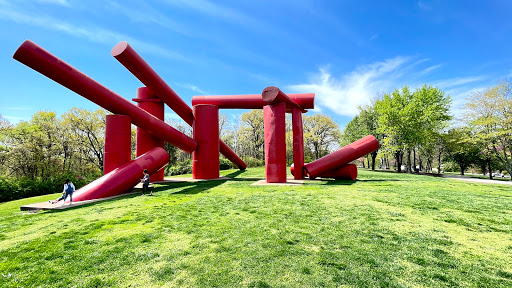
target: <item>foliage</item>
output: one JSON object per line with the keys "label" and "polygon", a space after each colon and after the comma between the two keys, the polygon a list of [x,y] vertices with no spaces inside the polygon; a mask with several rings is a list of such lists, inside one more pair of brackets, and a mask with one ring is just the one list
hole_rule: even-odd
{"label": "foliage", "polygon": [[337,124],[332,119],[332,118],[324,114],[315,114],[310,116],[304,115],[303,118],[304,140],[305,152],[311,151],[315,160],[316,159],[320,158],[331,152],[333,146],[339,144],[341,137],[341,133]]}
{"label": "foliage", "polygon": [[466,140],[471,138],[472,134],[470,130],[466,126],[461,128],[456,128],[449,130],[446,136],[445,145],[447,152],[447,158],[453,161],[459,165],[461,175],[464,175],[465,170],[471,165],[478,163],[481,155],[480,152],[481,151],[479,147],[470,141]]}
{"label": "foliage", "polygon": [[55,193],[63,190],[63,184],[66,179],[70,179],[74,184],[77,189],[89,183],[92,179],[87,179],[77,176],[70,172],[67,173],[51,176],[47,178],[40,178],[32,179],[28,177],[14,178],[3,176],[0,177],[0,202],[15,200],[30,197]]}
{"label": "foliage", "polygon": [[492,156],[497,158],[508,172],[512,173],[512,83],[509,81],[503,81],[493,87],[488,88],[483,91],[472,93],[466,106],[467,111],[465,115],[466,119],[472,124],[476,132],[470,140],[481,147],[481,148],[490,167]]}
{"label": "foliage", "polygon": [[19,213],[19,205],[56,199],[57,194],[0,204],[0,287],[6,287],[510,287],[512,283],[511,258],[512,200],[509,186],[474,184],[436,177],[359,170],[359,181],[315,181],[305,185],[287,186],[252,186],[256,179],[264,179],[264,168],[241,171],[232,170],[221,173],[234,180],[156,184],[153,197],[130,196],[58,212]]}
{"label": "foliage", "polygon": [[185,159],[187,160],[177,162],[173,165],[170,165],[166,166],[165,171],[165,175],[169,175],[169,176],[173,175],[177,175],[188,174],[192,173],[192,160],[190,159]]}

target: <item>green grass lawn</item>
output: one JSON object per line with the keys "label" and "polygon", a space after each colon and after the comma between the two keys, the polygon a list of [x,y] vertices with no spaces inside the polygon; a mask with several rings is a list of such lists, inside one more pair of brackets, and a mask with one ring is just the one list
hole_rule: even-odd
{"label": "green grass lawn", "polygon": [[326,181],[310,183],[300,186],[250,186],[258,179],[264,178],[264,170],[259,168],[243,172],[234,170],[222,172],[233,180],[157,185],[154,197],[129,196],[64,211],[33,213],[18,212],[21,205],[55,199],[59,194],[43,196],[0,204],[0,287],[512,287],[512,187],[503,185],[484,185],[426,176],[360,170],[358,181]]}

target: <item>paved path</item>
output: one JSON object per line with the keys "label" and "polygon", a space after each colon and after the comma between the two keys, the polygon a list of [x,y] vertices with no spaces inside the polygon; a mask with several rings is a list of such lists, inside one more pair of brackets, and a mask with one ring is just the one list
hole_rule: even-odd
{"label": "paved path", "polygon": [[466,176],[458,175],[453,175],[443,174],[442,177],[444,178],[448,178],[463,181],[476,183],[489,184],[497,184],[508,185],[512,185],[512,181],[508,181],[494,180],[487,179],[471,178]]}

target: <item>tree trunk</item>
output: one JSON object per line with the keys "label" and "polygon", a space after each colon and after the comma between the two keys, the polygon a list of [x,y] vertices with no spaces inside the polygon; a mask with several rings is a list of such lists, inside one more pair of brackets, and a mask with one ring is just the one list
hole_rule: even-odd
{"label": "tree trunk", "polygon": [[463,162],[461,162],[459,163],[460,169],[461,176],[462,175],[464,175],[465,166]]}
{"label": "tree trunk", "polygon": [[416,171],[416,148],[413,148],[413,169],[415,173]]}
{"label": "tree trunk", "polygon": [[439,152],[438,157],[438,176],[441,172],[441,154],[443,153]]}
{"label": "tree trunk", "polygon": [[399,174],[401,171],[401,154],[400,152],[396,152],[396,161],[397,169],[396,169]]}
{"label": "tree trunk", "polygon": [[409,147],[407,150],[407,164],[406,169],[408,173],[412,173],[411,166],[411,150]]}
{"label": "tree trunk", "polygon": [[371,167],[372,171],[375,171],[375,163],[377,155],[377,152],[375,151],[371,153],[371,160],[372,158]]}
{"label": "tree trunk", "polygon": [[489,158],[486,159],[487,165],[487,166],[489,173],[489,179],[491,179],[492,181],[493,177],[491,167],[491,159]]}

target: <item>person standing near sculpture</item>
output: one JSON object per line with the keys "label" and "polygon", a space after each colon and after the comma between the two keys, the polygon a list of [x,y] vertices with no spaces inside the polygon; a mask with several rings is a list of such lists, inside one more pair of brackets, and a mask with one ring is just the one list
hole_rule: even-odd
{"label": "person standing near sculpture", "polygon": [[63,193],[65,193],[63,201],[64,204],[69,194],[70,202],[70,206],[72,203],[72,195],[75,190],[75,187],[73,183],[68,179],[67,178],[64,184],[64,188]]}
{"label": "person standing near sculpture", "polygon": [[[144,175],[141,181],[143,184],[143,189],[142,196],[146,195],[145,194],[145,191],[149,190],[150,177],[147,171],[147,169],[144,169],[143,174]],[[152,192],[151,190],[149,195],[152,196]]]}

